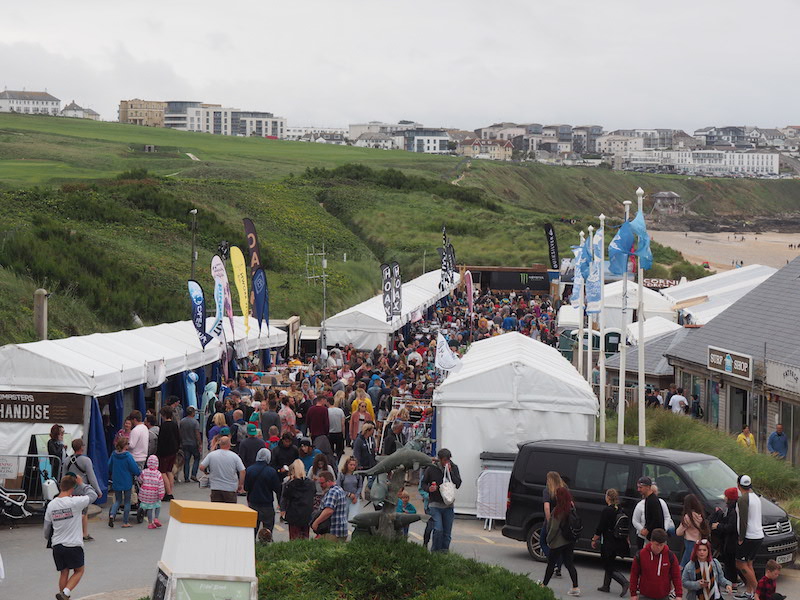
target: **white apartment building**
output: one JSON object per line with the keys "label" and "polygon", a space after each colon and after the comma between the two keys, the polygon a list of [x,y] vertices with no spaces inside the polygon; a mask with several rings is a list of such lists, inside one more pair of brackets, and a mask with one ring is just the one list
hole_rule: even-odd
{"label": "white apartment building", "polygon": [[97,112],[90,108],[84,108],[80,106],[73,100],[70,104],[66,105],[61,111],[60,115],[63,117],[76,118],[83,118],[93,120],[99,120],[100,115]]}
{"label": "white apartment building", "polygon": [[377,121],[370,121],[372,122],[357,124],[350,124],[348,128],[348,132],[347,136],[349,140],[356,140],[364,133],[381,133],[390,134],[423,127],[420,123],[408,121],[401,121],[395,124],[388,123]]}
{"label": "white apartment building", "polygon": [[0,112],[12,112],[28,114],[42,114],[56,116],[60,113],[60,100],[46,92],[33,92],[25,91],[3,90],[0,94]]}
{"label": "white apartment building", "polygon": [[298,141],[305,136],[309,134],[314,138],[316,138],[321,134],[337,134],[343,136],[348,136],[348,128],[334,127],[302,126],[287,126],[284,129],[284,135],[283,139],[293,141]]}
{"label": "white apartment building", "polygon": [[395,147],[411,152],[434,154],[450,154],[449,146],[450,138],[446,131],[442,129],[419,128],[399,132],[393,136]]}
{"label": "white apartment building", "polygon": [[286,125],[286,119],[282,117],[276,117],[270,112],[246,111],[236,108],[218,105],[187,101],[169,101],[167,105],[165,116],[165,127],[181,130],[231,136],[252,137],[266,137],[278,139],[284,139]]}
{"label": "white apartment building", "polygon": [[777,175],[779,171],[780,154],[776,152],[742,152],[700,149],[702,150],[683,150],[673,151],[651,150],[632,151],[620,154],[623,167],[629,169],[666,167],[685,174],[762,176]]}
{"label": "white apartment building", "polygon": [[358,147],[374,148],[377,149],[390,150],[395,148],[395,142],[393,137],[387,134],[381,133],[364,133],[355,141],[354,145]]}
{"label": "white apartment building", "polygon": [[597,152],[604,154],[616,154],[644,150],[645,146],[645,140],[641,137],[635,137],[623,135],[605,135],[597,138],[596,143]]}

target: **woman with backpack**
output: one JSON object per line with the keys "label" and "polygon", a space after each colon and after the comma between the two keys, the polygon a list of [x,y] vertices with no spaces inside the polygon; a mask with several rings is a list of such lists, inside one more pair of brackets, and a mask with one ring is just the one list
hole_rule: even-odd
{"label": "woman with backpack", "polygon": [[684,537],[685,550],[680,563],[681,570],[691,559],[692,553],[696,542],[710,537],[710,526],[705,516],[705,512],[698,498],[693,494],[688,494],[684,500],[684,506],[681,521],[676,530],[677,535]]}
{"label": "woman with backpack", "polygon": [[625,597],[630,584],[623,574],[615,569],[615,561],[617,557],[625,558],[629,556],[630,550],[628,537],[631,521],[619,505],[619,495],[616,489],[612,488],[606,491],[605,499],[608,506],[602,512],[591,546],[596,549],[599,542],[605,571],[604,584],[597,590],[603,592],[610,592],[610,585],[612,579],[623,587],[619,597]]}
{"label": "woman with backpack", "polygon": [[[546,486],[543,492],[543,507],[545,516],[545,520],[541,529],[539,538],[540,542],[540,546],[545,557],[549,557],[549,547],[547,541],[548,522],[551,516],[551,512],[555,505],[555,495],[557,490],[562,487],[566,487],[566,485],[557,471],[549,471],[546,476]],[[561,577],[561,568],[562,564],[559,559],[555,564],[554,576]]]}
{"label": "woman with backpack", "polygon": [[556,490],[555,497],[555,506],[548,521],[547,530],[547,543],[549,547],[548,560],[543,585],[547,586],[554,572],[557,563],[562,562],[569,572],[573,586],[566,594],[570,596],[580,596],[581,594],[578,584],[577,572],[574,565],[573,556],[575,545],[579,535],[579,521],[570,492],[566,487],[561,487]]}

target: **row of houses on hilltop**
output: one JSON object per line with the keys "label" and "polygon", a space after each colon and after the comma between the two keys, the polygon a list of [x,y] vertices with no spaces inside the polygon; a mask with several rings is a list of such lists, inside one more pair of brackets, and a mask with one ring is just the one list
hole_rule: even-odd
{"label": "row of houses on hilltop", "polygon": [[4,89],[0,94],[0,112],[80,118],[99,120],[100,116],[97,112],[90,108],[84,108],[78,105],[74,100],[62,109],[60,100],[46,91],[42,92],[24,90],[20,91]]}

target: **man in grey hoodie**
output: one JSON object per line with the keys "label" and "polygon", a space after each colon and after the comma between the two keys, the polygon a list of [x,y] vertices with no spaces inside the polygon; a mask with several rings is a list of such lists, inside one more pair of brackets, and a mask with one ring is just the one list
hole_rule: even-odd
{"label": "man in grey hoodie", "polygon": [[[84,489],[88,486],[95,492],[96,498],[102,495],[93,467],[92,460],[84,454],[85,450],[85,444],[81,438],[76,438],[72,442],[73,455],[67,459],[62,467],[62,478],[71,472],[82,479],[83,483],[76,486],[74,495],[78,496],[83,495],[87,495]],[[82,510],[82,528],[84,541],[93,541],[94,539],[88,532],[88,507]]]}

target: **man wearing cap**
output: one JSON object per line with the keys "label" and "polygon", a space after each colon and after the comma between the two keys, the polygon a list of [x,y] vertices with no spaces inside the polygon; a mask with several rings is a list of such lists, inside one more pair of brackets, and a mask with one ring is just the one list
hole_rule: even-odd
{"label": "man wearing cap", "polygon": [[311,468],[315,456],[322,453],[319,449],[313,447],[312,441],[307,436],[300,439],[299,448],[299,459],[302,461],[307,473]]}
{"label": "man wearing cap", "polygon": [[664,515],[661,505],[657,496],[653,491],[652,487],[653,483],[651,478],[647,476],[641,476],[637,483],[637,489],[644,499],[644,528],[640,531],[640,535],[650,541],[652,532],[656,529],[665,530]]}
{"label": "man wearing cap", "polygon": [[255,424],[251,422],[246,425],[246,438],[241,441],[238,445],[238,453],[245,468],[246,469],[255,463],[258,451],[266,447],[265,442],[258,437],[258,430]]}
{"label": "man wearing cap", "polygon": [[244,492],[244,486],[245,468],[239,456],[231,451],[230,437],[225,435],[220,438],[218,444],[218,449],[211,452],[204,458],[200,465],[200,470],[209,475],[210,501],[214,502],[237,503],[237,493]]}
{"label": "man wearing cap", "polygon": [[736,597],[748,600],[753,600],[757,582],[753,567],[753,561],[764,537],[762,522],[761,500],[752,490],[752,482],[749,475],[741,475],[738,480],[738,485],[740,496],[736,505],[737,517],[738,547],[736,551],[736,566],[745,579],[746,591]]}

